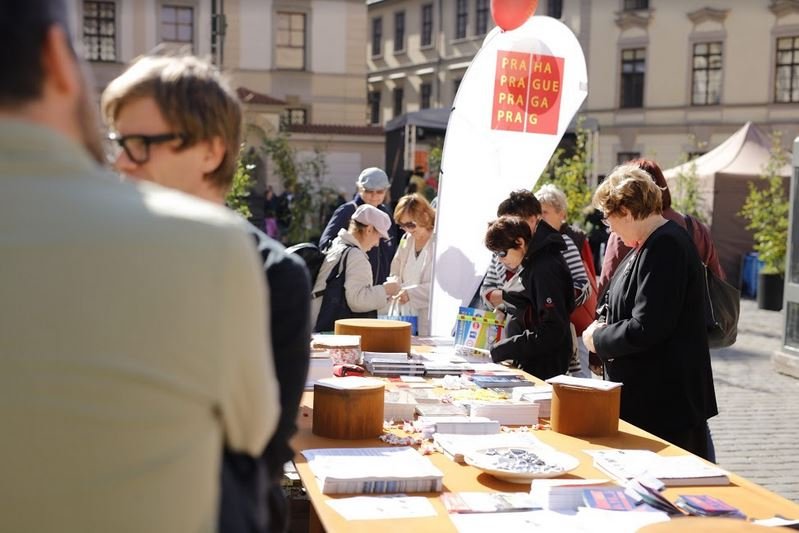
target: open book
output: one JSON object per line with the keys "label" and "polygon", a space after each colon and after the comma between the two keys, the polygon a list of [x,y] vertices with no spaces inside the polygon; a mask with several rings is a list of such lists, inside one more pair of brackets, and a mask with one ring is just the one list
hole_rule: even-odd
{"label": "open book", "polygon": [[661,456],[649,450],[627,450],[614,449],[610,450],[590,450],[586,452],[594,457],[593,465],[620,482],[643,476],[653,477],[661,481],[667,486],[705,486],[726,485],[730,484],[728,473],[724,470],[692,455],[668,456]]}

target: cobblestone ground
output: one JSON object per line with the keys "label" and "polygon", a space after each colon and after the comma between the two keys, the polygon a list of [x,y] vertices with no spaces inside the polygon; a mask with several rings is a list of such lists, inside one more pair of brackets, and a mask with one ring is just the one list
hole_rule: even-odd
{"label": "cobblestone ground", "polygon": [[799,504],[799,379],[777,373],[773,368],[770,359],[773,352],[781,347],[784,318],[783,313],[759,310],[753,300],[742,300],[738,339],[732,347],[711,351],[716,392],[720,414],[709,421],[716,448],[717,460],[720,465]]}

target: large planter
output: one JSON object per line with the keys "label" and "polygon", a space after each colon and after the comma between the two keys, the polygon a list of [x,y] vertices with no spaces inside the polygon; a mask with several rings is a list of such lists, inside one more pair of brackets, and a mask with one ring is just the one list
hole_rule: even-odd
{"label": "large planter", "polygon": [[783,302],[784,280],[784,274],[765,273],[760,272],[758,276],[757,301],[759,309],[778,311],[782,310]]}

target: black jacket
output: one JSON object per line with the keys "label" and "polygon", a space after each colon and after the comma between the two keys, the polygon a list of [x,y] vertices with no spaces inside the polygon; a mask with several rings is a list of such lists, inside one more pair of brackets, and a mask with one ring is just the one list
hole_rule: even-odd
{"label": "black jacket", "polygon": [[[382,204],[378,208],[387,214],[392,223],[389,233],[391,239],[387,241],[381,239],[380,244],[367,252],[372,269],[374,285],[383,284],[390,272],[390,266],[395,252],[396,230],[391,214],[386,206]],[[358,206],[362,205],[364,202],[360,195],[356,195],[355,199],[338,207],[327,224],[319,241],[319,249],[325,252],[338,235],[340,229],[349,227],[350,220]]]}
{"label": "black jacket", "polygon": [[546,379],[567,372],[573,348],[569,316],[574,308],[574,293],[571,275],[561,253],[566,247],[561,235],[542,220],[536,228],[518,274],[508,282],[503,290],[503,299],[510,317],[507,329],[507,338],[499,343],[490,351],[495,362],[512,359],[525,371],[541,379]]}
{"label": "black jacket", "polygon": [[280,484],[284,463],[293,459],[294,452],[288,443],[297,430],[296,421],[300,400],[304,390],[310,355],[310,281],[306,266],[297,255],[286,254],[281,244],[252,227],[251,231],[262,259],[269,291],[271,335],[275,373],[280,386],[280,415],[277,427],[262,456],[258,459],[226,449],[223,455],[219,530],[226,532],[285,532],[289,505]]}
{"label": "black jacket", "polygon": [[611,380],[623,382],[621,393],[621,418],[641,428],[664,438],[678,431],[698,426],[718,412],[715,396],[704,314],[703,292],[704,288],[703,268],[695,247],[686,231],[670,220],[653,232],[638,251],[633,251],[623,260],[610,282],[608,292],[607,326],[595,330],[593,338],[597,353],[605,363],[607,374]]}

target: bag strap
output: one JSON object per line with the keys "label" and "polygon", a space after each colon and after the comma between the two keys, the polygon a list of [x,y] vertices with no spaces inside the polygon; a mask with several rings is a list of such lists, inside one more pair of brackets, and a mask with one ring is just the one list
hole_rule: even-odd
{"label": "bag strap", "polygon": [[[711,303],[707,307],[710,313],[712,322],[717,325],[716,313],[711,302],[712,302],[712,297],[710,287],[710,281],[709,277],[711,274],[707,265],[702,260],[703,270],[703,275],[705,291],[705,297],[708,303]],[[689,215],[683,215],[690,237],[696,248],[696,244],[693,238],[693,226],[692,217]]]}
{"label": "bag strap", "polygon": [[349,251],[355,246],[347,244],[336,265],[328,275],[326,279],[325,288],[315,292],[311,295],[314,299],[324,295],[327,285],[330,281],[346,274],[346,269],[347,265],[346,261]]}

